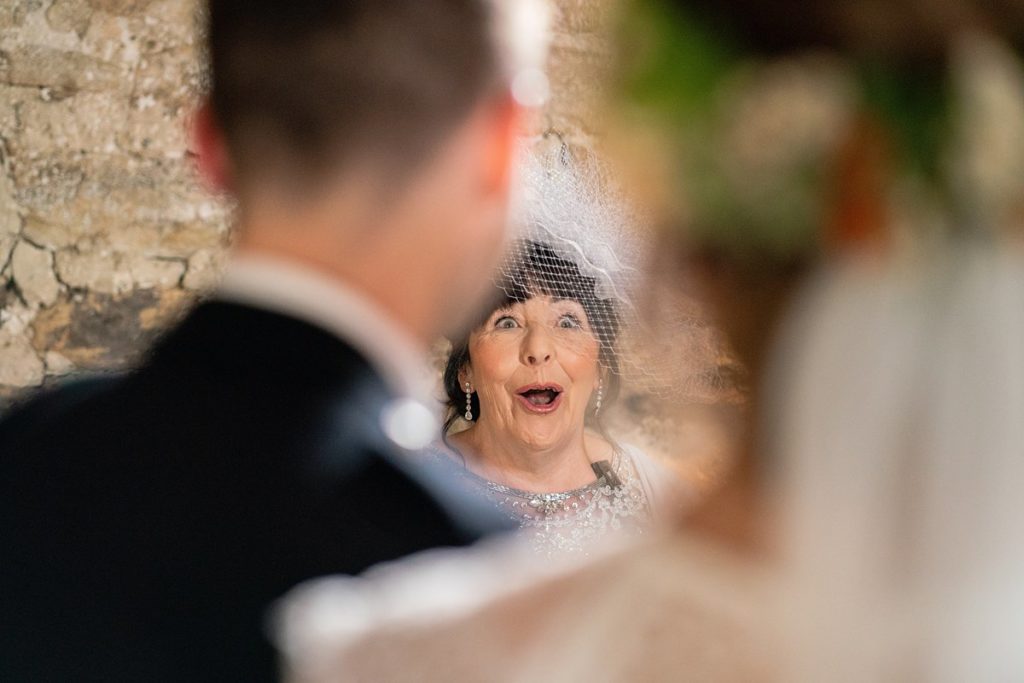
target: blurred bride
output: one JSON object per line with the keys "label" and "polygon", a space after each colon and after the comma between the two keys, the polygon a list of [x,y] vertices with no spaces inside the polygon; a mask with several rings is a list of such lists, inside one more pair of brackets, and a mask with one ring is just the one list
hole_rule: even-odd
{"label": "blurred bride", "polygon": [[[625,39],[640,37],[626,84],[629,114],[642,113],[643,131],[667,136],[655,151],[677,155],[663,171],[673,192],[660,195],[687,233],[683,246],[728,337],[750,371],[755,412],[733,478],[666,536],[597,554],[588,562],[543,564],[507,545],[424,556],[376,570],[359,579],[328,579],[296,589],[277,612],[278,639],[291,681],[424,680],[1004,681],[1024,679],[1024,581],[1024,519],[1019,492],[1024,475],[1024,70],[1012,46],[1024,36],[1024,16],[1002,13],[994,3],[952,2],[940,13],[921,13],[916,2],[850,3],[838,14],[830,3],[783,2],[790,12],[763,12],[770,0],[664,1],[634,2]],[[729,41],[707,27],[732,24]],[[880,35],[874,26],[915,27]],[[1001,40],[969,28],[1003,31]]]}

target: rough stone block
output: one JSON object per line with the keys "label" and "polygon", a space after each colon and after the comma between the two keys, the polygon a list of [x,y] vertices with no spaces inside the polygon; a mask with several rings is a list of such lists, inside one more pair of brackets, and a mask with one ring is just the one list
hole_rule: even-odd
{"label": "rough stone block", "polygon": [[132,279],[133,285],[140,288],[155,288],[164,289],[179,286],[187,267],[187,262],[183,259],[156,258],[133,254],[124,256],[124,263]]}
{"label": "rough stone block", "polygon": [[212,197],[202,189],[188,160],[141,159],[116,155],[88,155],[83,157],[72,155],[23,160],[15,169],[15,199],[39,221],[53,225],[77,226],[69,229],[82,234],[97,234],[122,229],[137,223],[188,223],[198,221],[223,222],[229,207]]}
{"label": "rough stone block", "polygon": [[112,14],[121,15],[130,15],[144,11],[154,0],[88,0],[89,4],[92,8]]}
{"label": "rough stone block", "polygon": [[11,86],[1,86],[0,91],[0,135],[5,141],[5,145],[15,136],[19,126],[16,107],[18,103],[31,96],[38,96],[38,89],[32,88],[22,88]]}
{"label": "rough stone block", "polygon": [[57,101],[46,101],[38,97],[19,102],[18,113],[21,124],[19,134],[11,141],[12,151],[27,156],[57,156],[69,151],[76,151],[81,154],[110,155],[118,152],[117,141],[119,128],[111,125],[112,121],[126,122],[129,118],[127,99],[116,94],[83,92]]}
{"label": "rough stone block", "polygon": [[120,63],[134,69],[144,67],[148,62],[156,68],[162,68],[167,78],[172,79],[179,70],[185,68],[174,57],[184,48],[190,48],[196,45],[197,14],[200,3],[196,0],[164,0],[160,2],[153,2],[145,11],[125,16],[103,12],[94,12],[88,30],[81,40],[81,49],[85,52],[110,62]]}
{"label": "rough stone block", "polygon": [[76,222],[70,225],[62,223],[53,223],[45,221],[34,214],[30,214],[25,218],[23,233],[24,237],[34,243],[55,251],[64,248],[78,246],[81,240],[88,235],[86,222]]}
{"label": "rough stone block", "polygon": [[190,256],[199,251],[210,249],[218,250],[227,246],[227,240],[229,232],[229,225],[226,218],[201,220],[184,223],[163,224],[161,228],[160,243],[160,254],[168,256]]}
{"label": "rough stone block", "polygon": [[44,356],[45,373],[49,376],[59,376],[71,373],[75,370],[74,364],[67,358],[58,352],[54,351],[47,351]]}
{"label": "rough stone block", "polygon": [[85,172],[80,162],[63,159],[44,159],[19,157],[12,160],[11,165],[14,190],[14,201],[26,210],[33,211],[44,217],[56,208],[65,206],[75,198],[85,177]]}
{"label": "rough stone block", "polygon": [[55,0],[46,11],[46,20],[54,30],[62,32],[73,31],[81,37],[88,29],[93,12],[86,0]]}
{"label": "rough stone block", "polygon": [[1,164],[0,166],[0,271],[2,271],[9,260],[21,228],[21,218],[16,204],[13,197],[13,187]]}
{"label": "rough stone block", "polygon": [[10,0],[0,4],[0,28],[15,28],[24,25],[26,18],[31,12],[38,11],[42,6],[42,0]]}
{"label": "rough stone block", "polygon": [[51,305],[56,301],[61,289],[54,273],[53,255],[45,249],[34,246],[22,240],[14,249],[11,262],[11,271],[15,282],[22,296],[30,306]]}
{"label": "rough stone block", "polygon": [[121,368],[131,364],[171,322],[177,319],[193,301],[180,290],[140,289],[113,295],[91,292],[74,299],[62,300],[52,307],[39,313],[33,323],[33,346],[46,352],[57,352],[79,368],[88,369]]}
{"label": "rough stone block", "polygon": [[119,149],[127,153],[149,157],[165,157],[171,159],[181,159],[185,154],[189,143],[185,114],[194,110],[194,99],[183,96],[179,99],[149,93],[133,97],[129,105],[125,108],[124,125],[115,131],[108,130]]}
{"label": "rough stone block", "polygon": [[212,289],[216,284],[221,276],[226,255],[223,250],[204,249],[198,251],[189,259],[187,271],[182,283],[186,289],[203,292]]}
{"label": "rough stone block", "polygon": [[4,326],[0,328],[0,384],[9,387],[26,387],[35,386],[41,383],[45,375],[45,366],[25,333]]}
{"label": "rough stone block", "polygon": [[115,65],[82,53],[55,49],[39,45],[27,44],[0,51],[0,83],[19,86],[51,87],[70,92],[76,92],[81,90],[98,91],[118,90],[126,85],[125,73]]}
{"label": "rough stone block", "polygon": [[124,265],[120,255],[109,251],[80,252],[75,249],[56,252],[56,267],[60,280],[72,288],[107,294],[122,293],[131,289],[133,283],[131,274]]}

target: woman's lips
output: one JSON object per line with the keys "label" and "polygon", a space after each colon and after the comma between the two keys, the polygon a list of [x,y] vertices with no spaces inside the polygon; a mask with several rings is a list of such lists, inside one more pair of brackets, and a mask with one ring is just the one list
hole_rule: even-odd
{"label": "woman's lips", "polygon": [[549,403],[543,404],[538,404],[531,402],[529,398],[522,394],[517,394],[517,398],[521,406],[528,411],[532,413],[543,414],[550,413],[556,410],[560,404],[562,395],[560,392],[555,394],[554,398]]}
{"label": "woman's lips", "polygon": [[540,414],[553,412],[560,405],[561,397],[563,390],[561,386],[556,384],[543,384],[537,383],[520,387],[516,392],[516,396],[527,411]]}

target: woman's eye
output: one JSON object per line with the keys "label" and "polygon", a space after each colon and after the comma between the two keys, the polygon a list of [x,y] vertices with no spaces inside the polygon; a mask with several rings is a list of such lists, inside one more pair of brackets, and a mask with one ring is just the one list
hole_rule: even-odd
{"label": "woman's eye", "polygon": [[495,327],[499,329],[512,329],[518,327],[518,324],[515,319],[509,316],[502,316],[495,321]]}
{"label": "woman's eye", "polygon": [[581,328],[582,324],[576,316],[571,314],[565,314],[559,318],[558,325],[559,327],[568,329]]}

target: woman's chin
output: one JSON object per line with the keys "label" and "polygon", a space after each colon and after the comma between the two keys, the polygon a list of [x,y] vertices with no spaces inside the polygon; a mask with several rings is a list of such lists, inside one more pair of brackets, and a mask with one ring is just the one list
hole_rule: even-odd
{"label": "woman's chin", "polygon": [[[519,439],[529,448],[542,450],[562,445],[575,434],[579,432],[579,424],[575,424],[567,413],[537,414],[522,411],[516,418]],[[577,422],[582,423],[582,419]]]}
{"label": "woman's chin", "polygon": [[563,442],[565,438],[564,432],[558,434],[530,432],[525,434],[521,434],[520,439],[527,449],[531,451],[547,451],[558,448]]}

